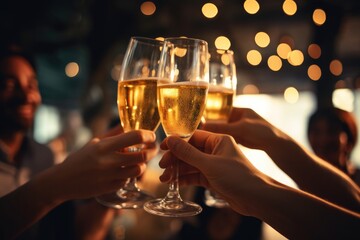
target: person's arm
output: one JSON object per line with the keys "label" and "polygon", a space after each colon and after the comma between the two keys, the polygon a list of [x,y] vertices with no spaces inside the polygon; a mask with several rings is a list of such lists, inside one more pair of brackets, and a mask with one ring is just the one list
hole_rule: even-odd
{"label": "person's arm", "polygon": [[[289,187],[275,181],[259,171],[246,159],[230,136],[217,134],[197,130],[188,143],[176,137],[168,137],[161,145],[162,149],[167,150],[160,162],[160,167],[166,169],[159,179],[164,182],[170,181],[173,161],[180,160],[179,182],[183,184],[199,185],[210,188],[221,194],[234,210],[241,214],[253,216],[263,220],[290,239],[355,239],[360,225],[360,214],[343,208],[306,192]],[[344,181],[340,177],[339,181]]]}
{"label": "person's arm", "polygon": [[103,139],[93,139],[88,145],[76,152],[70,155],[63,163],[54,166],[44,171],[36,176],[27,183],[10,193],[0,198],[0,239],[9,239],[13,238],[40,219],[56,206],[68,200],[89,198],[114,191],[124,184],[127,178],[139,176],[145,170],[145,162],[153,157],[156,153],[156,149],[142,152],[124,152],[118,151],[124,148],[136,144],[154,142],[155,136],[154,132],[141,130],[142,131],[135,131]]}
{"label": "person's arm", "polygon": [[279,167],[295,181],[300,188],[316,195],[345,207],[356,211],[360,211],[360,207],[358,203],[360,198],[359,191],[359,187],[345,174],[322,159],[311,153],[285,133],[268,122],[251,109],[241,108],[234,108],[230,117],[229,123],[223,124],[207,124],[203,125],[204,129],[209,131],[228,134],[234,137],[237,142],[247,147],[264,150]]}

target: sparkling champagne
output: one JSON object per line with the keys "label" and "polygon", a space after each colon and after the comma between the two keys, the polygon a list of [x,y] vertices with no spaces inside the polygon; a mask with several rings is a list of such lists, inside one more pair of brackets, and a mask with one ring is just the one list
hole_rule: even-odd
{"label": "sparkling champagne", "polygon": [[208,94],[206,102],[206,106],[203,115],[206,121],[227,121],[228,118],[233,104],[234,90],[230,89],[224,87],[212,85],[210,85]]}
{"label": "sparkling champagne", "polygon": [[162,125],[167,135],[175,135],[188,140],[199,125],[205,105],[208,88],[208,83],[204,82],[178,82],[180,83],[169,84],[165,84],[158,86],[158,103],[160,116],[162,121]]}
{"label": "sparkling champagne", "polygon": [[145,79],[138,79],[123,81],[119,81],[118,86],[118,96],[117,101],[120,118],[123,127],[125,132],[132,130],[143,129],[155,131],[159,125],[160,120],[157,103],[157,78],[147,78]]}

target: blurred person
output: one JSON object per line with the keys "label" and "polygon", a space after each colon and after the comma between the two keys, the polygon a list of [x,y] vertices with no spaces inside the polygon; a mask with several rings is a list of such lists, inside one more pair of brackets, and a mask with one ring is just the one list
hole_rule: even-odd
{"label": "blurred person", "polygon": [[[37,143],[31,136],[31,132],[35,113],[37,108],[41,103],[41,98],[36,77],[36,70],[35,65],[31,56],[20,48],[15,45],[2,45],[0,52],[0,106],[1,106],[0,117],[0,197],[11,193],[42,172],[54,165],[54,155],[48,147],[42,144]],[[76,204],[72,201],[65,201],[60,204],[56,204],[56,208],[51,211],[31,228],[27,229],[19,238],[34,239],[69,239],[74,238],[76,234],[83,235],[87,234],[97,237],[106,235],[107,231],[106,225],[110,225],[112,216],[117,212],[113,209],[105,208],[92,199],[83,204]],[[9,223],[4,222],[6,214],[1,211],[2,227],[9,227]],[[23,217],[25,213],[18,212],[19,217]],[[75,232],[74,224],[84,227],[77,227]],[[23,204],[18,199],[17,204]],[[17,224],[12,224],[16,229]],[[68,179],[68,181],[74,181],[74,179]],[[90,229],[88,226],[94,226]]]}
{"label": "blurred person", "polygon": [[323,108],[315,110],[309,117],[308,122],[307,135],[309,143],[315,154],[327,161],[347,174],[360,186],[360,170],[355,167],[351,160],[351,155],[356,145],[358,137],[358,129],[355,117],[352,113],[335,107]]}
{"label": "blurred person", "polygon": [[[338,182],[336,187],[343,188],[334,192],[346,194],[342,206],[312,193],[290,187],[278,182],[255,168],[241,151],[234,139],[229,135],[213,133],[201,130],[196,130],[188,143],[175,136],[168,137],[161,144],[162,150],[168,150],[163,156],[159,163],[160,167],[166,169],[160,177],[161,182],[171,182],[173,161],[179,161],[179,183],[183,185],[198,185],[211,189],[218,193],[230,204],[231,208],[243,215],[255,217],[264,221],[286,237],[292,239],[358,239],[358,230],[360,226],[360,189],[349,177],[328,163],[310,154],[302,147],[284,133],[275,128],[265,121],[260,119],[242,119],[237,127],[238,136],[242,136],[243,142],[252,147],[261,147],[268,152],[275,158],[285,154],[290,164],[295,164],[293,160],[297,159],[304,160],[304,162],[313,161],[322,169],[322,175],[326,174]],[[303,176],[304,179],[313,177],[310,172],[310,176]],[[254,132],[255,136],[250,135]]]}
{"label": "blurred person", "polygon": [[[111,137],[95,138],[81,149],[69,155],[67,159],[60,164],[48,168],[35,176],[14,190],[0,197],[0,234],[1,239],[11,239],[17,237],[24,237],[19,234],[45,216],[53,209],[67,201],[75,199],[88,199],[103,194],[115,191],[126,182],[127,178],[139,176],[144,171],[146,161],[150,160],[156,153],[156,149],[152,148],[141,152],[129,152],[120,150],[133,145],[141,143],[153,143],[156,139],[155,134],[150,131],[140,130],[119,134]],[[73,233],[73,235],[68,235],[66,239],[103,239],[104,236],[84,234],[85,236]],[[105,227],[102,225],[86,225],[86,230],[95,234],[92,228]],[[52,239],[52,237],[41,234],[28,239]],[[59,229],[63,232],[67,229]],[[58,238],[63,236],[52,236]],[[93,217],[94,212],[90,212]],[[46,229],[50,231],[54,229]]]}

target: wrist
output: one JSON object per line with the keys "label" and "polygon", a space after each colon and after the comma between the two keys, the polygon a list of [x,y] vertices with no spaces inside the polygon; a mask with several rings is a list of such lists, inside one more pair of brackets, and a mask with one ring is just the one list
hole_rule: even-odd
{"label": "wrist", "polygon": [[57,182],[56,172],[55,171],[55,166],[44,171],[33,178],[29,183],[29,187],[31,188],[32,194],[33,194],[42,202],[39,204],[43,204],[43,206],[48,206],[51,208],[55,207],[67,200],[63,198],[60,189],[56,186],[60,185]]}

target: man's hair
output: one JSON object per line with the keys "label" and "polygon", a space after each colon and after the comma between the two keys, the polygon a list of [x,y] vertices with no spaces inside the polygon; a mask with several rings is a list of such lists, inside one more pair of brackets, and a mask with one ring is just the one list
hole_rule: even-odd
{"label": "man's hair", "polygon": [[321,119],[321,120],[325,120],[333,125],[339,126],[341,130],[345,132],[347,134],[348,140],[353,146],[355,146],[357,142],[358,137],[358,133],[356,121],[355,116],[350,112],[334,107],[329,107],[327,108],[321,108],[317,110],[311,114],[308,120],[308,124],[307,133],[309,134],[313,127],[315,123],[316,122]]}

